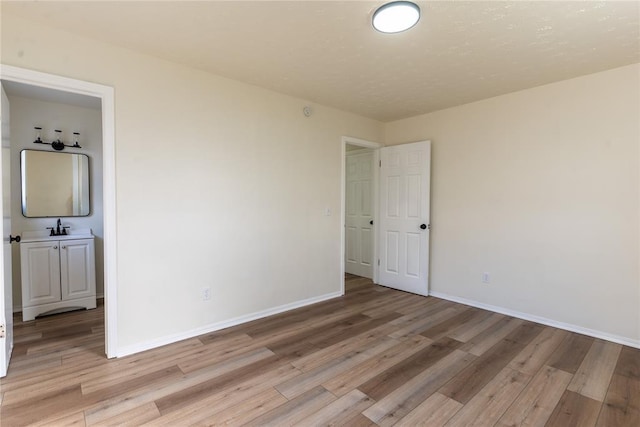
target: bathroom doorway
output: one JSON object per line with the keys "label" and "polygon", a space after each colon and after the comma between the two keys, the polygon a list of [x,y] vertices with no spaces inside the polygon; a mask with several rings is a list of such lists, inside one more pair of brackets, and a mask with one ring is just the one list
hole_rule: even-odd
{"label": "bathroom doorway", "polygon": [[[91,228],[100,242],[96,247],[96,270],[98,281],[97,293],[104,297],[103,317],[104,333],[104,352],[108,358],[117,356],[116,339],[116,272],[115,255],[116,247],[115,224],[115,184],[114,97],[113,88],[58,76],[7,66],[1,68],[0,81],[15,105],[15,114],[22,116],[9,119],[18,123],[20,128],[24,128],[28,122],[35,121],[30,127],[36,126],[37,116],[25,117],[25,111],[40,112],[43,120],[52,119],[46,113],[47,109],[60,120],[62,112],[56,110],[55,105],[68,112],[79,112],[98,121],[98,138],[95,137],[96,127],[86,131],[88,137],[93,133],[93,138],[87,139],[84,145],[93,161],[92,192],[92,215],[90,219],[62,218],[72,226]],[[40,218],[25,225],[25,221],[33,219],[22,218],[19,203],[11,211],[11,217],[16,219],[16,224],[11,227],[12,235],[27,229],[39,229],[44,225],[48,226],[57,218]],[[12,201],[19,200],[19,178],[19,163],[13,145],[11,149],[11,179],[12,193],[18,192],[12,196]],[[19,279],[14,279],[11,307],[15,309],[19,304]],[[32,135],[28,137],[24,135],[25,129],[18,129],[21,146],[25,141],[32,142]],[[15,248],[10,251],[14,254],[20,249]],[[13,144],[14,136],[10,137]],[[99,145],[97,139],[102,139]]]}

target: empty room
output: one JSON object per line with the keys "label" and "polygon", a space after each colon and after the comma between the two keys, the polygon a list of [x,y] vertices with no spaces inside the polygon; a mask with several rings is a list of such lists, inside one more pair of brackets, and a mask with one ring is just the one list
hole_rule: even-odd
{"label": "empty room", "polygon": [[0,1],[1,162],[3,233],[0,297],[0,426],[126,425],[385,426],[640,426],[640,2],[624,1]]}

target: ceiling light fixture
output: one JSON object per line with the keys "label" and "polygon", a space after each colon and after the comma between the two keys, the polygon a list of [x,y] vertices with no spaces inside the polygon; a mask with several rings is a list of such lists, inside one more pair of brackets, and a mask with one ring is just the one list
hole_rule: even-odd
{"label": "ceiling light fixture", "polygon": [[415,3],[407,1],[395,1],[383,5],[376,10],[372,19],[372,26],[378,31],[385,33],[396,33],[405,31],[413,27],[420,20],[420,9]]}

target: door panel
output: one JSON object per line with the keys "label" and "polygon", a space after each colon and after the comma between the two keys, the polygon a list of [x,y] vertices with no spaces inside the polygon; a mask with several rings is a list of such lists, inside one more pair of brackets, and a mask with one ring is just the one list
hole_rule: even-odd
{"label": "door panel", "polygon": [[357,235],[357,228],[353,226],[349,226],[346,230],[346,257],[347,264],[352,263],[350,264],[357,263],[358,258],[357,257],[358,250]]}
{"label": "door panel", "polygon": [[368,228],[361,229],[361,244],[362,242],[361,251],[361,260],[364,265],[371,266],[373,263],[373,234],[372,229]]}
{"label": "door panel", "polygon": [[[430,156],[430,141],[381,148],[380,184],[381,205],[380,232],[384,243],[381,247],[380,259],[379,284],[406,291],[423,295],[428,295],[429,240]],[[420,228],[424,223],[425,229]]]}
{"label": "door panel", "polygon": [[373,227],[371,223],[373,219],[373,192],[374,154],[371,150],[354,154],[347,154],[346,161],[346,175],[345,244],[345,272],[356,275],[369,278],[373,278]]}
{"label": "door panel", "polygon": [[397,274],[399,270],[398,263],[400,255],[399,246],[399,237],[398,232],[391,231],[387,231],[387,246],[386,261],[384,264],[385,271],[390,274]]}
{"label": "door panel", "polygon": [[13,346],[13,316],[12,309],[13,305],[12,288],[12,258],[9,237],[11,230],[10,156],[9,121],[10,115],[8,99],[0,83],[1,100],[0,107],[0,137],[2,146],[0,152],[0,187],[2,191],[2,224],[1,228],[2,238],[2,244],[0,248],[0,271],[0,303],[0,377],[6,376]]}
{"label": "door panel", "polygon": [[421,198],[420,193],[421,195],[420,181],[421,177],[418,175],[409,175],[407,178],[407,218],[418,219],[421,217],[420,204]]}
{"label": "door panel", "polygon": [[[368,218],[373,218],[372,190],[372,181],[364,181],[360,183],[361,207],[361,216]],[[372,172],[368,171],[369,176],[372,176]]]}
{"label": "door panel", "polygon": [[386,211],[389,218],[395,218],[399,217],[400,213],[399,197],[400,189],[400,177],[396,176],[388,176],[386,180],[387,182],[387,207]]}
{"label": "door panel", "polygon": [[407,276],[415,278],[419,278],[420,274],[420,247],[421,235],[417,233],[407,233],[406,237],[407,241],[407,245],[406,252],[407,256],[406,265],[406,272]]}

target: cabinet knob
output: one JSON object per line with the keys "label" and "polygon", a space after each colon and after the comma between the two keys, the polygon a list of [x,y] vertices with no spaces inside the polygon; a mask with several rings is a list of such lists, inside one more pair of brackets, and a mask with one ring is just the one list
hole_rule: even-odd
{"label": "cabinet knob", "polygon": [[65,249],[66,249],[66,246],[63,246],[60,248]]}
{"label": "cabinet knob", "polygon": [[53,246],[53,249],[58,249],[58,247],[57,246]]}

